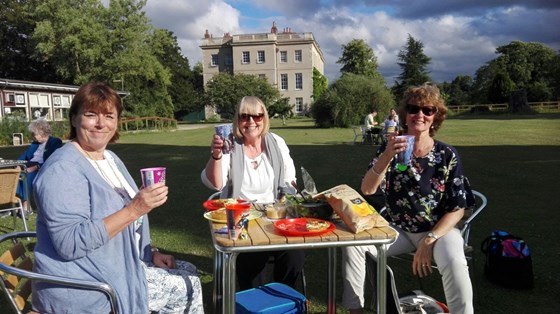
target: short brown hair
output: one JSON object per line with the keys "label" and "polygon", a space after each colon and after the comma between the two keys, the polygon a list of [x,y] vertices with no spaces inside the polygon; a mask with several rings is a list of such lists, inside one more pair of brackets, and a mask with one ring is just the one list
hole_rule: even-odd
{"label": "short brown hair", "polygon": [[[115,108],[117,112],[117,120],[119,120],[124,109],[121,98],[116,91],[106,84],[99,82],[91,82],[83,85],[79,88],[72,101],[71,106],[69,111],[70,131],[69,139],[71,140],[76,138],[77,133],[76,129],[72,124],[73,117],[78,116],[81,112],[90,110],[98,112],[102,112],[106,113]],[[119,137],[118,126],[116,132],[109,142],[115,142]]]}

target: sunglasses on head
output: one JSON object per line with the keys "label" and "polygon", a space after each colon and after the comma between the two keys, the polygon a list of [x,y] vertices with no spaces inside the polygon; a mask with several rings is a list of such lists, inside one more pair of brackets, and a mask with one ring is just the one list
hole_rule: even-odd
{"label": "sunglasses on head", "polygon": [[244,121],[245,122],[249,121],[251,117],[254,120],[252,121],[258,122],[262,121],[264,117],[264,113],[260,113],[256,115],[255,115],[243,113],[238,115],[238,117],[240,121]]}
{"label": "sunglasses on head", "polygon": [[421,107],[417,105],[411,104],[407,104],[406,109],[408,114],[416,114],[421,110],[424,115],[427,116],[431,116],[438,112],[438,111],[437,107],[432,106],[426,107]]}

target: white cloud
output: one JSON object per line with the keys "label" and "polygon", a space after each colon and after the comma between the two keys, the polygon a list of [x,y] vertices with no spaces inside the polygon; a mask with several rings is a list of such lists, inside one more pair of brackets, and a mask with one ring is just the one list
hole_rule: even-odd
{"label": "white cloud", "polygon": [[[145,10],[155,26],[173,31],[184,54],[192,65],[201,60],[200,43],[206,29],[217,38],[226,33],[237,34],[269,31],[272,21],[276,21],[280,30],[289,26],[294,32],[312,32],[325,55],[325,73],[330,81],[339,75],[340,65],[336,63],[342,53],[341,46],[355,38],[364,39],[376,54],[380,71],[385,77],[388,84],[392,84],[395,78],[401,71],[397,64],[397,55],[406,43],[408,33],[424,44],[424,53],[433,59],[428,68],[434,81],[450,81],[459,75],[473,75],[477,69],[495,57],[495,49],[514,40],[542,42],[555,50],[560,50],[558,8],[545,2],[514,1],[518,5],[509,7],[501,1],[452,2],[433,0],[439,4],[415,2],[416,10],[410,11],[410,2],[380,1],[375,5],[385,5],[385,7],[369,7],[365,1],[326,1],[314,0],[310,1],[290,0],[283,1],[263,0],[220,0],[198,1],[174,0],[161,1],[149,0]],[[440,7],[438,12],[433,11],[434,7]],[[355,4],[362,5],[358,10]]]}
{"label": "white cloud", "polygon": [[220,37],[227,32],[234,33],[240,30],[239,22],[240,12],[228,4],[222,1],[198,1],[169,0],[165,1],[149,1],[145,9],[155,27],[171,30],[177,38],[179,46],[181,47],[183,55],[187,57],[191,66],[202,60],[202,54],[199,46],[206,30],[215,37]]}

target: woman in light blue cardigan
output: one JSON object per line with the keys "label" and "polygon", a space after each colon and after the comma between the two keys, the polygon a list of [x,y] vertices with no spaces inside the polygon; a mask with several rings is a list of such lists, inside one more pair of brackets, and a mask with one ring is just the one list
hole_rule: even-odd
{"label": "woman in light blue cardigan", "polygon": [[[175,270],[182,276],[179,262],[170,255],[161,253],[151,245],[147,213],[167,202],[168,187],[163,182],[139,189],[123,163],[114,153],[106,149],[107,144],[118,139],[118,121],[123,109],[121,99],[115,91],[103,83],[89,83],[80,88],[74,98],[70,109],[71,141],[55,152],[43,166],[34,184],[34,191],[38,206],[37,227],[37,243],[35,247],[35,270],[40,273],[108,283],[116,292],[119,313],[148,313],[153,310],[162,313],[182,312],[191,303],[189,309],[201,313],[200,283],[189,278],[169,275]],[[51,284],[33,282],[33,310],[42,313],[110,313],[108,298],[99,292],[69,288]],[[169,287],[169,283],[177,283],[176,287]]]}
{"label": "woman in light blue cardigan", "polygon": [[[110,238],[105,221],[107,217],[125,208],[126,202],[105,182],[75,144],[69,143],[58,150],[45,164],[37,178],[34,190],[38,208],[37,224],[36,228],[38,241],[35,250],[35,271],[41,273],[81,279],[106,282],[117,291],[118,307],[121,313],[148,313],[147,288],[144,272],[138,254],[145,260],[151,260],[149,225],[147,215],[140,216],[144,219],[139,231],[142,251],[138,252],[134,224],[130,224]],[[111,312],[107,298],[103,293],[76,289],[54,289],[52,284],[33,282],[33,308],[40,313],[107,313]],[[123,173],[130,186],[137,187],[126,169]],[[121,161],[115,155],[115,161],[120,170],[125,168]]]}

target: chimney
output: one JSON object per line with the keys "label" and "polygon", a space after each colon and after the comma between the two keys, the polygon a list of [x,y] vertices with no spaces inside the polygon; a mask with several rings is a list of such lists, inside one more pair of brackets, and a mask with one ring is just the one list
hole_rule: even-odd
{"label": "chimney", "polygon": [[207,29],[206,30],[204,36],[205,40],[206,39],[210,38],[210,35]]}
{"label": "chimney", "polygon": [[275,22],[274,20],[271,28],[271,33],[276,34],[277,32],[277,27]]}

